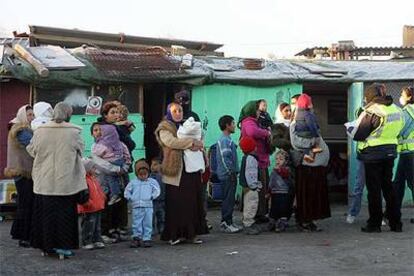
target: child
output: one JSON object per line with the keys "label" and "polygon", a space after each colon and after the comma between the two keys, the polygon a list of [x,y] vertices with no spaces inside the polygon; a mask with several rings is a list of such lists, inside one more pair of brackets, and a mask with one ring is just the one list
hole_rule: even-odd
{"label": "child", "polygon": [[158,183],[160,187],[160,194],[153,202],[154,218],[153,216],[154,221],[153,226],[155,227],[156,225],[157,233],[160,234],[163,232],[165,223],[165,183],[162,182],[162,176],[160,171],[161,169],[161,160],[157,158],[153,158],[151,161],[151,172],[150,177],[156,180]]}
{"label": "child", "polygon": [[[115,126],[106,124],[108,125],[100,125],[100,136],[98,135],[96,139],[96,143],[92,146],[92,154],[110,162],[111,164],[123,167],[124,168],[129,168],[130,164],[130,157],[128,149],[120,140]],[[121,187],[118,175],[106,174],[103,177],[103,185],[109,188],[109,199],[108,206],[113,205],[121,200]]]}
{"label": "child", "polygon": [[[118,133],[122,133],[118,135],[125,137],[125,142],[130,154],[131,158],[131,164],[132,164],[134,160],[132,155],[132,151],[135,147],[135,144],[132,139],[131,136],[132,133],[136,128],[133,122],[129,120],[128,121],[129,112],[128,108],[124,105],[120,104],[117,106],[119,113],[118,122],[114,123],[116,124]],[[129,173],[133,173],[132,166],[129,166],[128,171]]]}
{"label": "child", "polygon": [[267,111],[267,104],[266,100],[262,99],[257,101],[257,107],[259,114],[258,120],[260,128],[269,129],[273,124],[273,122],[268,112]]}
{"label": "child", "polygon": [[154,179],[149,177],[150,170],[149,166],[144,159],[140,159],[135,164],[135,172],[137,179],[130,181],[125,190],[124,197],[131,202],[132,208],[132,242],[130,246],[132,248],[136,248],[141,246],[146,247],[151,247],[152,245],[151,237],[152,233],[153,209],[153,200],[157,198],[160,194],[160,188],[158,182]]}
{"label": "child", "polygon": [[230,135],[235,132],[235,125],[234,118],[229,115],[224,115],[219,120],[218,124],[223,134],[219,139],[217,143],[216,158],[217,162],[216,175],[222,186],[223,195],[222,196],[223,199],[221,212],[222,216],[220,227],[221,231],[227,233],[235,233],[241,230],[233,224],[233,213],[235,201],[235,197],[237,182],[238,165],[237,152],[237,148],[235,144],[231,139]]}
{"label": "child", "polygon": [[258,209],[259,199],[259,192],[262,188],[262,183],[259,181],[260,177],[260,171],[258,165],[257,157],[255,156],[256,148],[256,143],[254,139],[250,137],[244,137],[240,140],[239,145],[244,154],[241,165],[240,176],[240,184],[243,188],[243,224],[245,233],[249,235],[256,235],[260,233],[260,231],[255,223],[255,217]]}
{"label": "child", "polygon": [[[319,146],[320,140],[320,131],[319,126],[315,115],[311,109],[313,108],[311,97],[306,94],[302,94],[298,99],[296,103],[297,107],[295,114],[295,121],[296,121],[294,134],[300,137],[311,140],[310,147],[306,147],[303,145],[296,144],[295,146],[301,150],[305,153],[304,158],[305,161],[310,163],[314,162],[314,155],[323,151]],[[297,141],[296,139],[291,141]]]}
{"label": "child", "polygon": [[83,249],[90,250],[95,249],[100,249],[105,247],[101,235],[101,210],[103,210],[105,205],[105,195],[100,185],[95,176],[95,165],[91,159],[85,159],[83,160],[86,172],[86,181],[88,186],[89,194],[89,198],[88,202],[82,205],[78,205],[78,212],[82,217],[81,225],[82,231],[82,241]]}
{"label": "child", "polygon": [[[205,163],[203,153],[202,151],[193,151],[190,149],[186,149],[188,150],[184,150],[184,165],[186,172],[191,173],[200,171],[203,172],[205,171]],[[186,120],[182,126],[180,126],[177,132],[177,138],[191,138],[197,140],[202,140],[202,132],[201,123],[195,121],[193,117],[191,117]]]}
{"label": "child", "polygon": [[290,169],[288,165],[289,159],[289,153],[281,148],[276,154],[276,161],[275,166],[272,172],[270,177],[269,188],[269,192],[271,195],[271,207],[270,216],[276,223],[275,232],[281,232],[285,231],[288,226],[288,219],[290,218],[292,211],[292,197],[290,193],[292,180],[291,179],[291,173]]}

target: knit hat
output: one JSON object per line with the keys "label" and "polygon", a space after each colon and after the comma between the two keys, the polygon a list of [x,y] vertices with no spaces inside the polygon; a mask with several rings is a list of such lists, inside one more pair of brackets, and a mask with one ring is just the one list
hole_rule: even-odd
{"label": "knit hat", "polygon": [[301,94],[297,100],[296,104],[298,108],[305,109],[309,109],[312,104],[312,100],[310,96],[304,93],[302,94]]}
{"label": "knit hat", "polygon": [[175,92],[174,99],[175,97],[175,102],[182,104],[188,101],[189,101],[190,97],[189,92],[186,90],[182,90],[180,91],[176,93]]}
{"label": "knit hat", "polygon": [[141,159],[137,161],[136,160],[135,167],[135,171],[137,172],[141,170],[142,169],[146,169],[149,173],[150,169],[150,168],[148,164],[145,160],[146,159]]}
{"label": "knit hat", "polygon": [[249,137],[242,137],[240,141],[239,140],[239,145],[243,153],[247,154],[253,152],[256,148],[256,142],[253,138]]}

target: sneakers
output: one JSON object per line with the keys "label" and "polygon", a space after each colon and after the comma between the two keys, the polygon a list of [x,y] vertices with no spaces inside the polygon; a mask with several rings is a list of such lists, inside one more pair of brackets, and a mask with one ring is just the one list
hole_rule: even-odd
{"label": "sneakers", "polygon": [[105,248],[105,244],[102,242],[95,242],[94,244],[94,248],[98,249],[102,249]]}
{"label": "sneakers", "polygon": [[346,219],[346,223],[351,224],[353,224],[355,222],[355,218],[357,217],[348,214]]}
{"label": "sneakers", "polygon": [[87,250],[93,250],[94,249],[94,245],[92,244],[89,244],[82,246],[82,249]]}
{"label": "sneakers", "polygon": [[101,236],[103,241],[105,244],[109,244],[116,243],[116,239],[111,238],[105,235],[103,235]]}
{"label": "sneakers", "polygon": [[122,198],[118,195],[113,195],[108,202],[108,206],[110,206],[120,201],[121,199]]}
{"label": "sneakers", "polygon": [[130,248],[137,248],[141,246],[141,241],[138,237],[134,237],[132,241],[131,240]]}
{"label": "sneakers", "polygon": [[228,225],[224,220],[220,225],[220,230],[224,233],[236,233],[240,231],[241,229],[238,228],[232,224]]}
{"label": "sneakers", "polygon": [[255,224],[250,225],[252,226],[246,227],[244,229],[244,233],[247,235],[256,235],[260,234],[260,230],[258,228]]}
{"label": "sneakers", "polygon": [[150,240],[146,240],[142,242],[142,246],[145,248],[149,248],[153,246],[152,241]]}
{"label": "sneakers", "polygon": [[285,232],[288,227],[288,224],[287,219],[283,218],[282,218],[278,220],[275,226],[275,232],[279,233],[281,232]]}
{"label": "sneakers", "polygon": [[381,227],[367,225],[363,227],[361,227],[361,231],[367,233],[380,233],[381,231]]}
{"label": "sneakers", "polygon": [[184,241],[181,239],[177,239],[175,240],[170,240],[169,242],[171,246],[173,246],[178,244]]}

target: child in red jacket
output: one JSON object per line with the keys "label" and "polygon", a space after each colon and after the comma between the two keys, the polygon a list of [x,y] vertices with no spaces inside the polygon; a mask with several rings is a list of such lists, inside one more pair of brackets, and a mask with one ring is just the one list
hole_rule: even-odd
{"label": "child in red jacket", "polygon": [[85,159],[83,160],[86,172],[86,180],[89,192],[89,199],[86,203],[82,205],[78,205],[78,214],[80,214],[82,218],[81,224],[82,232],[82,248],[88,250],[96,249],[100,249],[105,247],[101,235],[101,211],[104,210],[106,197],[95,175],[95,165],[91,159]]}

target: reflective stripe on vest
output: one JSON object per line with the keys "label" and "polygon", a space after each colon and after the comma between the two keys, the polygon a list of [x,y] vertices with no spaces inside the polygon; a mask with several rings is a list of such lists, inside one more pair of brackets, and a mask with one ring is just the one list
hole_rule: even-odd
{"label": "reflective stripe on vest", "polygon": [[358,143],[358,149],[362,150],[368,147],[371,147],[389,144],[393,144],[397,145],[398,141],[397,137],[403,127],[404,123],[401,110],[397,106],[393,104],[389,106],[374,104],[366,109],[367,114],[374,114],[380,118],[380,124],[378,128],[373,131],[367,139],[363,142]]}
{"label": "reflective stripe on vest", "polygon": [[[399,137],[399,143],[398,150],[399,152],[404,151],[414,151],[414,129],[412,129],[410,133],[409,133],[407,137]],[[414,104],[408,104],[402,109],[404,110],[408,112],[408,113],[414,121]]]}

